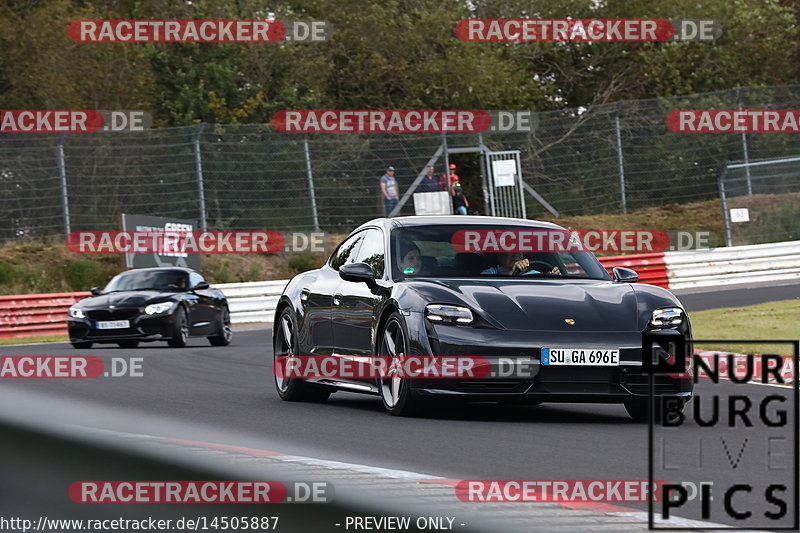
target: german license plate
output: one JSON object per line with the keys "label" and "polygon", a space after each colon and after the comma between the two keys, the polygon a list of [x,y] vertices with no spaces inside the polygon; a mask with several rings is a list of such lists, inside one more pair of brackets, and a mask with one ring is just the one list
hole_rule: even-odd
{"label": "german license plate", "polygon": [[130,327],[130,323],[129,320],[119,320],[115,321],[98,321],[95,328],[104,330],[109,329],[126,329]]}
{"label": "german license plate", "polygon": [[541,359],[541,364],[553,366],[561,365],[584,366],[619,366],[620,362],[619,349],[584,349],[562,348],[542,348]]}

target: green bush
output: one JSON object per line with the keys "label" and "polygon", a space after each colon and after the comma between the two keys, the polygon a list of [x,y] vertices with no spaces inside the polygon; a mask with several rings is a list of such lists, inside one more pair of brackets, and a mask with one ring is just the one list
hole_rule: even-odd
{"label": "green bush", "polygon": [[206,278],[212,283],[230,283],[240,281],[231,273],[230,266],[230,261],[226,260],[218,261],[211,261],[205,260],[203,267],[203,272]]}
{"label": "green bush", "polygon": [[289,266],[295,274],[318,268],[322,266],[326,259],[326,255],[318,253],[299,253],[291,256],[288,262]]}
{"label": "green bush", "polygon": [[5,262],[0,262],[0,286],[9,286],[14,284],[19,275],[18,269],[13,265],[9,263]]}
{"label": "green bush", "polygon": [[64,285],[71,291],[82,291],[87,290],[91,287],[105,285],[108,281],[116,272],[110,272],[99,262],[82,259],[67,260],[61,268],[61,273],[64,281]]}
{"label": "green bush", "polygon": [[33,265],[17,265],[7,262],[2,262],[0,265],[0,293],[5,294],[16,294],[37,292],[39,287],[42,283],[42,276],[38,274]]}

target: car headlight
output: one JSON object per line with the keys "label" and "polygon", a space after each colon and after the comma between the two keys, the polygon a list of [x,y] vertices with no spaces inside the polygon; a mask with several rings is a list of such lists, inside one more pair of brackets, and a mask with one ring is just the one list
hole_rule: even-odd
{"label": "car headlight", "polygon": [[68,311],[68,313],[69,317],[74,318],[85,318],[85,314],[84,313],[81,309],[74,307],[70,307]]}
{"label": "car headlight", "polygon": [[668,307],[654,310],[650,321],[650,326],[656,328],[672,328],[681,325],[684,319],[684,313],[683,309],[676,307]]}
{"label": "car headlight", "polygon": [[450,324],[467,325],[473,323],[473,315],[470,309],[460,306],[440,304],[430,304],[426,306],[426,317],[432,322],[437,323]]}
{"label": "car headlight", "polygon": [[169,312],[174,308],[175,302],[164,302],[162,303],[151,304],[145,307],[145,314],[150,315],[161,314]]}

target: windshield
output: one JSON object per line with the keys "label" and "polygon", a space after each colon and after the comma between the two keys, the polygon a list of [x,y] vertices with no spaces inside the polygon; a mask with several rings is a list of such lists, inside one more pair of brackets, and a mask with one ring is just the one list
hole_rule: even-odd
{"label": "windshield", "polygon": [[122,273],[113,278],[105,288],[104,292],[110,292],[144,290],[180,291],[188,289],[188,273],[180,270],[147,270],[137,271],[135,270]]}
{"label": "windshield", "polygon": [[[392,257],[392,275],[395,280],[419,277],[434,278],[467,277],[506,278],[510,277],[612,279],[592,253],[568,250],[558,246],[492,246],[492,236],[502,234],[517,235],[551,231],[544,228],[533,228],[528,226],[442,225],[396,228],[391,235]],[[491,238],[466,242],[476,246],[465,246],[464,235],[487,236]]]}

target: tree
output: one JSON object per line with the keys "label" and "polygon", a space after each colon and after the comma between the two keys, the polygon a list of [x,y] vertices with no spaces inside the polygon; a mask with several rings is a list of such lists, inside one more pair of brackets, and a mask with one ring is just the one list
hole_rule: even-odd
{"label": "tree", "polygon": [[46,2],[29,2],[9,3],[0,7],[0,49],[4,50],[0,58],[0,95],[5,109],[137,109],[149,111],[154,107],[154,79],[150,63],[140,46],[119,43],[93,44],[76,43],[67,38],[66,27],[72,20],[105,18],[108,14],[97,10],[88,3],[66,0],[53,0]]}

